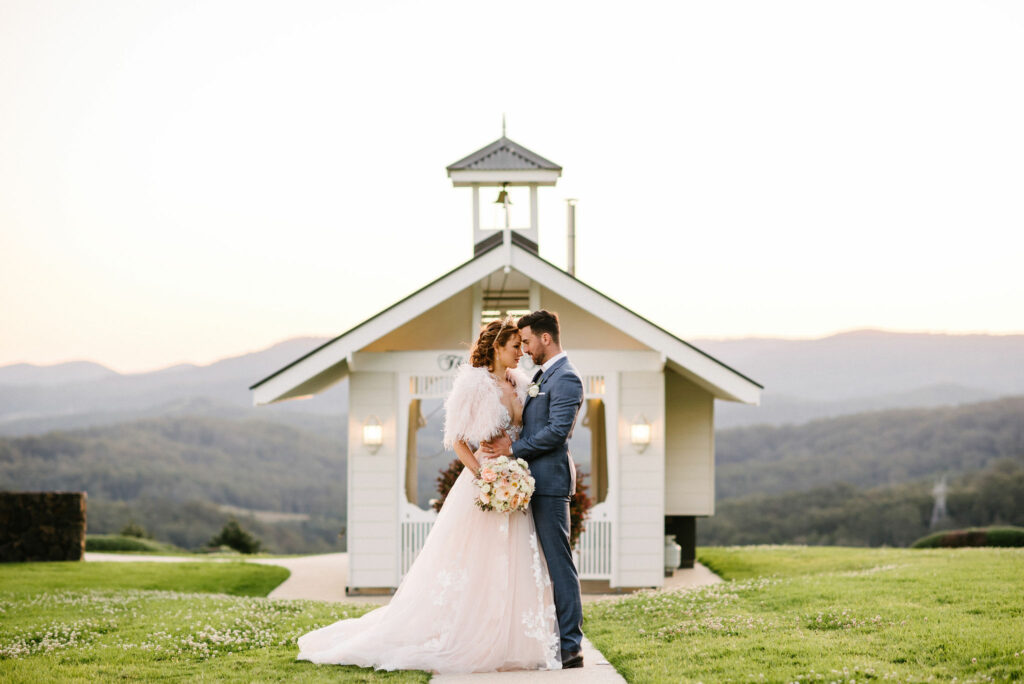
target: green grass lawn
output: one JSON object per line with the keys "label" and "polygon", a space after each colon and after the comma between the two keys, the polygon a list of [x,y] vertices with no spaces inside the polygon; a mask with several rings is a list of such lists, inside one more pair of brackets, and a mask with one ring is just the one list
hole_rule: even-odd
{"label": "green grass lawn", "polygon": [[388,673],[352,667],[320,666],[295,661],[297,636],[345,617],[355,617],[374,607],[261,598],[289,575],[284,568],[235,562],[157,563],[66,563],[0,564],[0,682],[155,680],[261,681],[426,682],[430,677],[421,671]]}
{"label": "green grass lawn", "polygon": [[[819,547],[701,548],[699,559],[730,581],[687,592],[646,592],[618,600],[586,605],[586,635],[630,682],[859,682],[876,680],[981,682],[1024,679],[1024,549],[862,549]],[[0,565],[0,682],[129,680],[286,681],[428,681],[426,672],[381,673],[352,667],[316,666],[294,660],[298,635],[341,618],[358,616],[373,607],[261,598],[288,575],[283,568],[234,562],[142,563],[44,563]]]}
{"label": "green grass lawn", "polygon": [[615,601],[592,604],[586,609],[584,631],[597,647],[630,682],[840,682],[885,680],[982,682],[1024,679],[1024,549],[861,549],[826,547],[740,547],[699,549],[698,558],[729,581],[688,592],[646,592]]}

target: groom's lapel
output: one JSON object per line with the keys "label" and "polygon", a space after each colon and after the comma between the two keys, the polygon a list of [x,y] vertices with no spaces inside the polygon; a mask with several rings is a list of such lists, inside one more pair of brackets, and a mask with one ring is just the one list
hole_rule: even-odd
{"label": "groom's lapel", "polygon": [[[529,405],[532,398],[529,393],[529,386],[533,384],[532,380],[528,385],[527,390],[526,397],[523,403],[523,411],[525,415],[525,408]],[[540,380],[543,381],[543,375]]]}
{"label": "groom's lapel", "polygon": [[[550,378],[554,376],[557,370],[567,362],[567,357],[562,357],[546,371],[543,374],[540,379],[539,388],[543,388]],[[527,397],[523,404],[523,410],[525,411],[526,407],[530,402],[532,398],[527,391]]]}
{"label": "groom's lapel", "polygon": [[541,379],[540,387],[542,388],[561,368],[568,361],[567,357],[562,357],[549,368],[544,374]]}

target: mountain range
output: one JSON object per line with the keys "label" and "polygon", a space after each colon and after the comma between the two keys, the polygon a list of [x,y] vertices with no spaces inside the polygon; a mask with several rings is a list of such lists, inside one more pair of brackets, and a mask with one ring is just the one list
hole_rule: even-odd
{"label": "mountain range", "polygon": [[[860,330],[809,340],[750,338],[730,340],[694,339],[690,343],[765,386],[762,405],[754,407],[719,401],[716,405],[716,427],[799,424],[818,418],[883,409],[958,405],[1024,393],[1024,335],[964,335],[909,333]],[[347,394],[345,381],[311,399],[253,408],[249,386],[325,342],[329,338],[299,337],[257,351],[202,366],[184,364],[146,373],[122,374],[98,364],[83,361],[47,366],[16,364],[0,367],[0,435],[16,436],[118,423],[139,418],[199,413],[226,418],[254,417],[301,423],[307,415],[339,417],[347,413]]]}

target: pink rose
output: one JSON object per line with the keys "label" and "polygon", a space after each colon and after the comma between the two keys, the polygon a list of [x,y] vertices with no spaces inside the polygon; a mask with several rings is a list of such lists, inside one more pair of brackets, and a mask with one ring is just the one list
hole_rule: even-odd
{"label": "pink rose", "polygon": [[481,479],[486,482],[494,482],[497,478],[497,474],[493,470],[486,468],[481,469]]}

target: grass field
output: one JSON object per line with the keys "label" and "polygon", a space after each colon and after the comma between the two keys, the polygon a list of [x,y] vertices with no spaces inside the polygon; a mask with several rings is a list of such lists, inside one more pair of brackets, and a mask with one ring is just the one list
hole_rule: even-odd
{"label": "grass field", "polygon": [[295,661],[295,639],[303,633],[345,617],[356,617],[374,606],[339,605],[308,601],[284,601],[261,598],[288,576],[288,571],[279,567],[232,562],[140,563],[41,563],[0,565],[0,682],[155,680],[353,682],[426,682],[429,676],[421,672],[378,673],[354,667],[320,666]]}
{"label": "grass field", "polygon": [[[858,682],[882,680],[982,682],[1024,679],[1024,549],[861,549],[818,547],[701,548],[699,559],[730,581],[689,592],[649,592],[585,606],[585,633],[630,682]],[[424,672],[381,673],[352,667],[319,666],[294,661],[296,637],[343,617],[355,617],[373,607],[261,598],[288,575],[283,568],[234,562],[142,563],[48,563],[0,565],[0,682],[129,680],[424,682],[430,677]]]}
{"label": "grass field", "polygon": [[1024,679],[1024,549],[976,549],[927,550],[814,547],[700,548],[699,559],[730,582],[687,592],[646,592],[616,601],[590,605],[585,614],[585,633],[630,682],[858,682],[879,680],[984,682]]}

